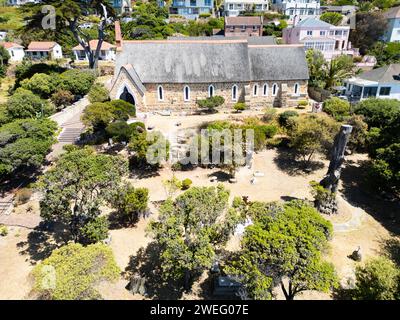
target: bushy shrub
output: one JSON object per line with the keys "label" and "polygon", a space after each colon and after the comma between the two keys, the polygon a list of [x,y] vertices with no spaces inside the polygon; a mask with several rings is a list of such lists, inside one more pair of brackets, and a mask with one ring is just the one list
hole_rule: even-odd
{"label": "bushy shrub", "polygon": [[22,188],[17,191],[15,195],[15,200],[14,200],[16,205],[21,205],[27,203],[30,199],[32,195],[32,190],[28,188]]}
{"label": "bushy shrub", "polygon": [[32,76],[32,78],[23,80],[21,83],[21,87],[25,89],[29,90],[36,94],[45,99],[49,98],[54,92],[56,89],[57,85],[55,77],[53,76],[42,73],[38,73]]}
{"label": "bushy shrub", "polygon": [[369,128],[375,127],[377,128],[381,128],[385,126],[393,120],[400,112],[400,101],[393,99],[383,99],[369,98],[371,99],[366,99],[357,104],[354,110],[354,114],[363,115],[364,117],[364,121],[368,124]]}
{"label": "bushy shrub", "polygon": [[60,109],[66,107],[70,105],[74,102],[75,99],[73,94],[70,91],[61,89],[53,93],[51,97],[51,100],[56,107]]}
{"label": "bushy shrub", "polygon": [[106,128],[106,132],[109,138],[112,138],[114,141],[119,142],[129,142],[131,136],[136,126],[135,124],[128,125],[125,121],[115,121],[117,122],[110,123]]}
{"label": "bushy shrub", "polygon": [[93,84],[89,91],[88,96],[89,100],[91,103],[98,102],[105,102],[109,100],[109,93],[108,91],[103,84],[99,83],[94,83],[96,84]]}
{"label": "bushy shrub", "polygon": [[306,100],[300,100],[299,102],[298,100],[297,108],[300,109],[305,109],[309,104],[310,103]]}
{"label": "bushy shrub", "polygon": [[291,122],[291,118],[299,116],[297,115],[299,114],[295,111],[289,110],[290,111],[286,111],[280,114],[278,119],[280,126],[285,127],[283,128],[287,128],[290,126]]}
{"label": "bushy shrub", "polygon": [[265,136],[266,138],[270,138],[274,137],[278,130],[278,128],[274,125],[261,125],[257,127],[256,126],[256,130],[261,130]]}
{"label": "bushy shrub", "polygon": [[187,178],[183,180],[182,181],[181,188],[182,190],[186,190],[189,189],[192,184],[192,180],[188,178]]}
{"label": "bushy shrub", "polygon": [[247,107],[245,103],[239,102],[235,104],[234,105],[233,107],[236,112],[239,112],[244,110],[248,108]]}
{"label": "bushy shrub", "polygon": [[364,266],[357,266],[355,273],[356,277],[355,288],[351,293],[353,299],[360,300],[392,300],[399,299],[400,291],[400,274],[399,270],[391,260],[383,257],[380,257],[369,260]]}
{"label": "bushy shrub", "polygon": [[95,76],[93,72],[87,71],[83,71],[76,69],[72,69],[62,73],[59,77],[59,88],[70,91],[73,95],[83,96],[87,94],[95,80]]}
{"label": "bushy shrub", "polygon": [[109,123],[116,121],[124,121],[128,120],[130,116],[135,116],[135,109],[133,105],[122,100],[114,100],[109,102],[96,102],[89,105],[84,111],[82,116],[82,120],[87,126],[91,126],[95,131],[102,130],[106,128]]}
{"label": "bushy shrub", "polygon": [[128,120],[131,115],[132,117],[136,116],[136,111],[135,106],[123,100],[117,99],[118,100],[113,100],[108,103],[113,107],[113,111],[115,115],[117,120]]}
{"label": "bushy shrub", "polygon": [[223,97],[219,96],[214,96],[202,100],[198,100],[197,103],[200,108],[205,109],[206,109],[211,112],[215,111],[215,109],[224,104],[225,100]]}
{"label": "bushy shrub", "polygon": [[276,118],[277,110],[274,108],[270,107],[265,109],[263,117],[263,121],[268,122],[274,121]]}
{"label": "bushy shrub", "polygon": [[15,92],[9,99],[7,103],[7,111],[10,117],[13,119],[36,118],[34,117],[43,116],[43,117],[51,115],[55,111],[53,106],[30,91],[22,88],[18,88]]}
{"label": "bushy shrub", "polygon": [[101,299],[101,294],[97,291],[96,286],[103,281],[114,281],[118,279],[120,271],[115,261],[111,248],[106,245],[100,243],[84,246],[80,244],[71,243],[53,251],[51,255],[36,266],[32,272],[34,279],[34,292],[38,294],[40,299],[59,300],[86,300]]}
{"label": "bushy shrub", "polygon": [[8,230],[7,226],[3,225],[0,225],[0,236],[4,236],[8,235]]}
{"label": "bushy shrub", "polygon": [[345,117],[350,115],[350,103],[347,101],[336,97],[332,97],[324,102],[323,105],[323,111],[330,115],[331,116],[338,121],[342,121]]}

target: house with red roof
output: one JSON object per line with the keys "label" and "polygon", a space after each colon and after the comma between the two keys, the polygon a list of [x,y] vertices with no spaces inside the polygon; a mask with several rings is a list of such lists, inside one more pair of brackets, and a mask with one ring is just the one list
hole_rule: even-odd
{"label": "house with red roof", "polygon": [[32,41],[29,45],[27,51],[26,49],[26,54],[31,58],[36,60],[39,59],[51,59],[49,60],[57,59],[61,59],[63,56],[62,52],[62,48],[58,43],[50,41]]}
{"label": "house with red roof", "polygon": [[8,52],[10,56],[10,61],[13,62],[18,62],[23,60],[25,56],[24,47],[20,45],[13,42],[0,42],[0,46],[3,46]]}
{"label": "house with red roof", "polygon": [[[115,60],[116,50],[116,46],[109,43],[103,40],[100,51],[99,60],[109,61],[113,61]],[[78,45],[71,50],[73,51],[75,58],[75,60],[80,61],[88,61],[88,59],[87,55],[85,51],[81,45]],[[90,49],[94,55],[97,48],[99,41],[100,40],[90,40],[89,43]]]}

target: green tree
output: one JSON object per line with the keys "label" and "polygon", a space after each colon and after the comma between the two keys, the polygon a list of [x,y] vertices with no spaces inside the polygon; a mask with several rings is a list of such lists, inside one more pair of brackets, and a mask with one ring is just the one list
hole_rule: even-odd
{"label": "green tree", "polygon": [[36,169],[40,167],[44,161],[46,156],[54,142],[54,135],[57,129],[57,124],[51,120],[45,119],[24,119],[11,122],[0,127],[0,181],[11,174],[20,174],[28,170]]}
{"label": "green tree", "polygon": [[177,197],[175,201],[169,199],[161,206],[160,211],[159,221],[152,221],[149,230],[161,248],[161,255],[163,274],[164,278],[184,279],[185,289],[189,289],[192,278],[196,273],[210,267],[215,256],[216,246],[222,244],[227,241],[229,235],[235,227],[235,216],[233,211],[229,210],[227,215],[223,218],[228,206],[229,193],[221,184],[217,187],[193,187],[181,195]]}
{"label": "green tree", "polygon": [[130,183],[126,183],[117,188],[112,194],[110,198],[110,203],[118,212],[123,218],[127,218],[130,223],[134,222],[138,219],[139,215],[144,213],[148,209],[149,195],[149,190],[145,188],[134,188]]}
{"label": "green tree", "polygon": [[74,241],[82,241],[82,227],[86,224],[92,221],[100,215],[100,206],[106,202],[112,189],[117,187],[121,181],[122,176],[127,172],[127,162],[119,157],[96,154],[93,149],[86,147],[82,149],[73,149],[61,156],[54,167],[43,175],[38,183],[38,187],[43,193],[43,198],[40,203],[41,215],[44,220],[49,221],[59,221],[65,223],[69,228],[70,233]]}
{"label": "green tree", "polygon": [[22,88],[18,88],[15,92],[7,101],[7,113],[11,119],[16,119],[31,118],[44,117],[50,115],[55,111],[53,106],[30,91]]}
{"label": "green tree", "polygon": [[389,300],[400,299],[400,271],[392,261],[383,257],[368,260],[365,265],[356,267],[356,287],[352,292],[353,299],[360,300]]}
{"label": "green tree", "polygon": [[38,294],[40,299],[59,300],[85,300],[102,299],[100,294],[95,287],[103,281],[116,281],[119,277],[120,271],[115,261],[111,248],[103,244],[97,244],[89,245],[85,247],[79,244],[71,243],[53,251],[49,257],[35,267],[32,272],[35,281],[33,290]]}
{"label": "green tree", "polygon": [[0,66],[4,66],[7,65],[10,58],[9,52],[8,51],[4,46],[0,44]]}
{"label": "green tree", "polygon": [[305,164],[309,164],[315,154],[320,153],[328,154],[332,146],[334,138],[338,131],[339,127],[338,123],[327,116],[321,116],[309,115],[307,116],[296,117],[294,120],[294,125],[289,129],[290,146],[295,149],[296,153],[301,157]]}
{"label": "green tree", "polygon": [[81,235],[83,244],[84,243],[96,243],[105,239],[108,237],[109,226],[109,222],[107,217],[105,216],[100,216],[91,220],[81,227],[79,231]]}
{"label": "green tree", "polygon": [[374,45],[368,52],[368,54],[375,56],[377,60],[377,67],[382,67],[391,64],[399,63],[400,61],[400,43],[394,42],[386,43],[382,42],[378,42],[374,44]]}
{"label": "green tree", "polygon": [[306,54],[307,64],[308,62],[309,73],[310,77],[309,82],[310,85],[316,87],[324,88],[325,84],[325,75],[324,70],[326,66],[326,61],[321,51],[317,50],[309,49],[311,50],[307,50]]}
{"label": "green tree", "polygon": [[[115,12],[110,1],[100,0],[66,0],[61,2],[57,0],[44,0],[39,3],[30,3],[21,7],[21,11],[24,16],[26,22],[23,29],[27,32],[43,31],[42,22],[46,20],[47,12],[42,12],[43,5],[49,5],[55,8],[56,12],[56,26],[57,33],[68,35],[72,34],[76,41],[82,46],[89,61],[89,67],[93,69],[97,68],[98,61],[102,44],[105,38],[105,32],[107,28],[115,18]],[[87,30],[82,27],[85,17],[96,13],[100,18],[97,24],[97,33],[94,38]],[[89,41],[94,39],[99,40],[96,50],[92,51],[90,48]]]}
{"label": "green tree", "polygon": [[386,19],[381,11],[376,11],[374,12],[358,12],[356,15],[356,29],[351,30],[349,39],[352,43],[353,46],[359,48],[361,54],[365,54],[376,42],[380,40],[386,31],[388,23]]}
{"label": "green tree", "polygon": [[324,21],[330,24],[337,26],[342,22],[343,18],[344,17],[340,14],[335,12],[325,12],[320,16],[320,20]]}
{"label": "green tree", "polygon": [[345,55],[341,55],[332,59],[327,65],[325,69],[325,89],[329,89],[342,83],[344,79],[352,77],[355,73],[354,68],[354,64],[353,59],[349,56]]}
{"label": "green tree", "polygon": [[253,202],[246,210],[246,214],[251,217],[253,224],[247,227],[242,242],[242,248],[225,270],[226,273],[237,277],[245,287],[249,296],[255,299],[271,299],[274,284],[279,284],[287,300],[292,300],[300,293],[307,290],[315,290],[327,292],[338,284],[333,265],[324,261],[321,256],[328,244],[328,240],[332,234],[332,227],[331,223],[322,218],[314,208],[301,201],[294,201],[282,205],[275,203],[263,203]]}

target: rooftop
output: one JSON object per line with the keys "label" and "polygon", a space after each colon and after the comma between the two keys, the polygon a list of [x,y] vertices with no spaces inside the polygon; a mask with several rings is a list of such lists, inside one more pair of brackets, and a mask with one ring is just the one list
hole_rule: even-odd
{"label": "rooftop", "polygon": [[400,64],[392,64],[379,68],[366,72],[363,73],[357,77],[357,78],[365,80],[377,82],[382,83],[387,83],[400,82]]}
{"label": "rooftop", "polygon": [[129,65],[133,66],[135,73],[132,77],[137,77],[143,83],[207,83],[230,82],[246,82],[254,80],[294,80],[309,79],[308,70],[303,47],[296,45],[270,45],[250,43],[247,39],[232,39],[228,40],[178,40],[124,41],[122,51],[117,57],[116,66],[116,75],[121,68]]}
{"label": "rooftop", "polygon": [[396,7],[394,7],[385,12],[384,15],[387,19],[391,19],[400,18],[400,6]]}
{"label": "rooftop", "polygon": [[12,42],[0,42],[0,46],[2,46],[6,49],[15,48],[22,48],[24,47],[16,43]]}
{"label": "rooftop", "polygon": [[330,24],[321,20],[320,20],[313,18],[306,18],[297,23],[296,27],[321,27],[325,28],[328,27],[332,27],[334,26]]}
{"label": "rooftop", "polygon": [[[108,50],[114,48],[115,48],[115,46],[105,41],[104,40],[101,46],[101,50]],[[90,49],[92,50],[96,50],[99,40],[90,40],[89,43]],[[73,50],[83,50],[83,48],[79,43],[79,45],[71,49]]]}
{"label": "rooftop", "polygon": [[32,41],[29,45],[27,51],[49,51],[53,49],[57,44],[56,42],[35,41]]}
{"label": "rooftop", "polygon": [[225,17],[225,24],[226,26],[239,25],[262,25],[262,17],[260,16],[240,16],[236,17]]}

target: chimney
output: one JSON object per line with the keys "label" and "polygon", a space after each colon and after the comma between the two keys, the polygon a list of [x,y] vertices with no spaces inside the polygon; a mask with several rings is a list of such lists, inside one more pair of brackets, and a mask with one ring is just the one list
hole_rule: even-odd
{"label": "chimney", "polygon": [[122,49],[122,43],[123,39],[122,38],[120,22],[118,20],[116,21],[115,22],[115,39],[116,43],[117,51],[121,51]]}

